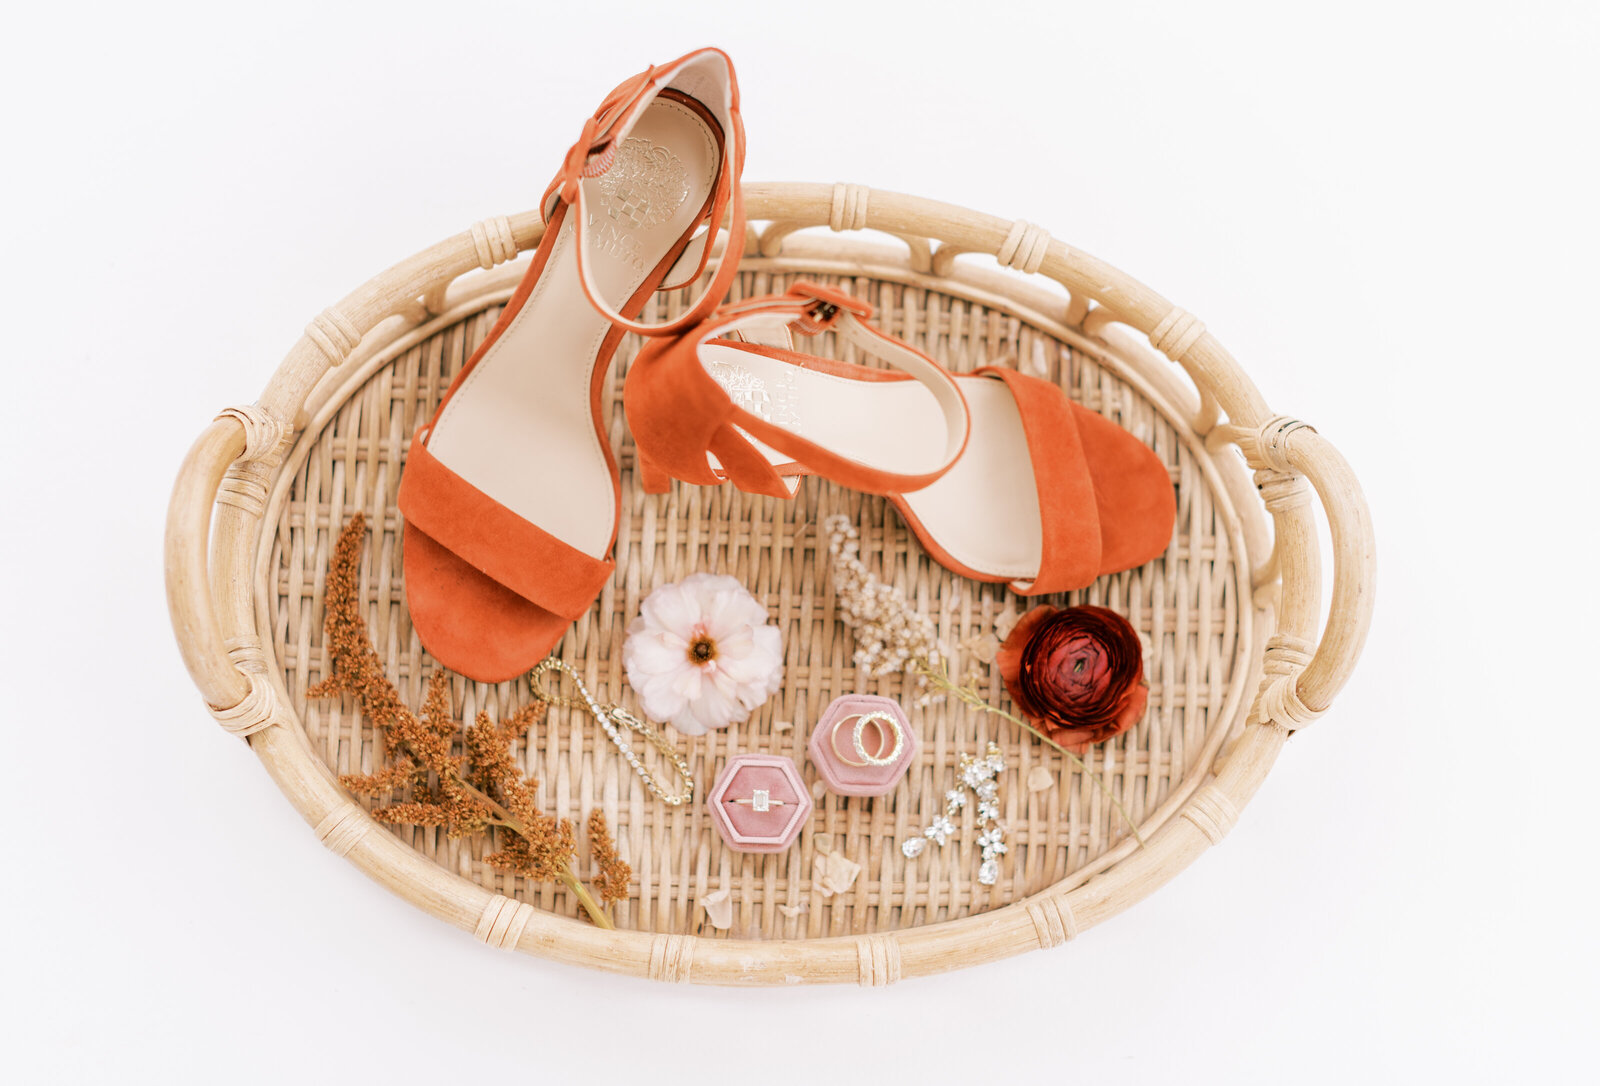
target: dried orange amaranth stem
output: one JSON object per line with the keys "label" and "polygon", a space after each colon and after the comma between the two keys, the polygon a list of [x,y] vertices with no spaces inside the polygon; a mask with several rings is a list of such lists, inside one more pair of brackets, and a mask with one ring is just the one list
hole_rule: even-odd
{"label": "dried orange amaranth stem", "polygon": [[498,724],[481,712],[462,737],[463,754],[453,754],[457,726],[451,712],[447,673],[439,669],[430,676],[420,716],[405,706],[372,645],[360,604],[359,565],[365,541],[365,517],[358,511],[339,534],[327,580],[325,626],[334,674],[309,690],[308,697],[327,698],[351,693],[385,740],[391,762],[375,773],[341,775],[342,786],[357,794],[385,797],[409,788],[410,798],[373,809],[373,818],[385,823],[443,827],[451,839],[475,835],[497,827],[504,830],[500,849],[484,858],[489,865],[539,881],[562,881],[598,927],[614,928],[603,904],[625,899],[632,870],[617,857],[603,814],[593,810],[589,822],[601,898],[598,903],[574,872],[576,842],[573,822],[540,812],[534,801],[539,782],[518,771],[511,747],[546,711],[545,703],[537,700]]}
{"label": "dried orange amaranth stem", "polygon": [[602,903],[606,904],[627,899],[632,871],[629,865],[622,861],[618,855],[602,810],[597,808],[591,811],[588,822],[592,857],[599,871],[594,882],[600,893]]}

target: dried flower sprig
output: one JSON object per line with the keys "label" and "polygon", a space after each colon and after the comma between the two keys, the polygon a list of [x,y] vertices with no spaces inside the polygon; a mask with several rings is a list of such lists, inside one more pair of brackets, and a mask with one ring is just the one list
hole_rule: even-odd
{"label": "dried flower sprig", "polygon": [[591,855],[598,871],[595,883],[604,904],[626,899],[632,872],[630,866],[620,859],[602,811],[597,808],[591,811],[588,822]]}
{"label": "dried flower sprig", "polygon": [[882,582],[860,562],[858,531],[846,516],[835,514],[822,523],[828,539],[832,573],[841,619],[856,639],[855,663],[870,676],[878,677],[900,671],[912,676],[924,693],[919,703],[925,703],[934,693],[953,696],[976,711],[993,714],[1022,727],[1072,763],[1104,792],[1141,846],[1145,843],[1133,819],[1108,785],[1093,773],[1079,756],[1061,746],[1024,719],[990,704],[977,688],[977,676],[970,675],[960,683],[952,677],[938,651],[932,618],[913,609],[900,589]]}
{"label": "dried flower sprig", "polygon": [[[327,580],[325,628],[334,669],[332,675],[307,691],[310,698],[353,694],[385,740],[391,762],[376,773],[341,775],[341,783],[353,793],[383,797],[408,788],[412,797],[373,809],[373,818],[386,823],[443,827],[452,839],[496,829],[505,830],[500,849],[484,858],[489,865],[539,881],[561,881],[598,927],[613,928],[612,920],[574,873],[576,843],[573,822],[539,812],[534,800],[539,782],[521,775],[511,748],[545,712],[545,702],[533,702],[498,723],[482,712],[463,735],[463,755],[453,753],[456,724],[450,711],[448,677],[442,670],[431,674],[420,715],[409,710],[388,678],[373,646],[360,608],[359,563],[365,540],[365,518],[358,511],[340,532]],[[617,856],[602,814],[596,809],[589,818],[601,870],[603,903],[624,898],[631,871]]]}
{"label": "dried flower sprig", "polygon": [[932,619],[911,608],[900,590],[877,579],[859,559],[859,533],[846,516],[834,514],[822,524],[828,536],[834,591],[839,602],[841,619],[854,635],[856,646],[853,657],[856,666],[870,676],[879,677],[903,671],[921,675],[909,666],[914,660],[935,667],[941,660]]}

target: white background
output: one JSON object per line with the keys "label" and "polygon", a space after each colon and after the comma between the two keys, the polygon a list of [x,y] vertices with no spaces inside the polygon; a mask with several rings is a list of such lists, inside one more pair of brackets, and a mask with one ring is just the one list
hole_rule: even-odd
{"label": "white background", "polygon": [[[30,5],[9,10],[0,67],[6,387],[3,658],[7,666],[0,1037],[7,1081],[740,1081],[1593,1081],[1597,997],[1591,789],[1597,764],[1592,510],[1596,376],[1597,23],[1594,3],[1084,4],[634,3]],[[1279,410],[1308,419],[1344,451],[1367,487],[1381,548],[1377,620],[1362,665],[1330,714],[1291,743],[1231,837],[1149,900],[1062,949],[880,991],[673,989],[489,950],[394,898],[318,845],[248,752],[212,723],[181,666],[164,613],[159,551],[166,496],[185,447],[220,407],[252,400],[309,317],[382,268],[482,217],[532,206],[594,102],[624,75],[706,43],[727,47],[740,66],[753,179],[855,181],[1028,219],[1137,276],[1207,321]]]}

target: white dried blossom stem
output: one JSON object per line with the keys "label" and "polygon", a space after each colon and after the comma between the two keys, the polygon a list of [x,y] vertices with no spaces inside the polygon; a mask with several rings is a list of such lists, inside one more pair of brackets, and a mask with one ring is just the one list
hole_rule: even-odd
{"label": "white dried blossom stem", "polygon": [[915,676],[919,689],[927,683],[919,668],[909,668],[912,663],[937,664],[940,658],[932,618],[913,609],[902,592],[869,572],[859,558],[859,537],[855,527],[844,515],[833,515],[822,524],[828,537],[835,594],[839,602],[841,619],[854,636],[856,646],[853,656],[856,666],[867,676],[880,677],[902,671]]}

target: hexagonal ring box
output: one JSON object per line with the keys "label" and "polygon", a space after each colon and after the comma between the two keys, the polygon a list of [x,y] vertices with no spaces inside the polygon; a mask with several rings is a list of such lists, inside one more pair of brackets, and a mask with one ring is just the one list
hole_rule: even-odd
{"label": "hexagonal ring box", "polygon": [[744,753],[731,756],[717,778],[706,801],[714,824],[729,848],[739,852],[773,853],[785,850],[797,839],[812,811],[812,799],[793,760],[779,755]]}
{"label": "hexagonal ring box", "polygon": [[[864,797],[882,796],[892,791],[906,774],[921,745],[902,707],[894,699],[872,695],[853,694],[836,698],[826,709],[811,732],[808,744],[810,758],[829,789],[838,795]],[[871,713],[888,713],[897,722],[904,736],[902,748],[894,761],[884,765],[850,765],[854,730],[847,719]],[[873,757],[886,757],[893,749],[892,729],[878,726],[864,728],[862,743]]]}

